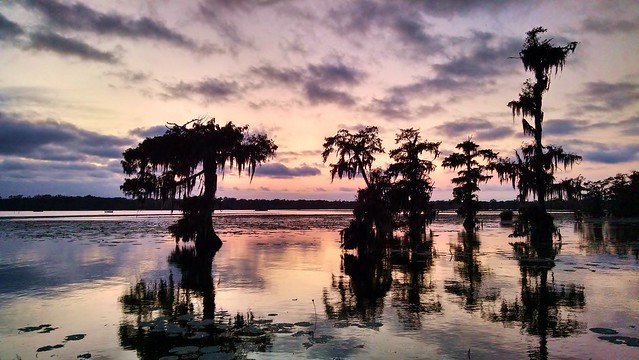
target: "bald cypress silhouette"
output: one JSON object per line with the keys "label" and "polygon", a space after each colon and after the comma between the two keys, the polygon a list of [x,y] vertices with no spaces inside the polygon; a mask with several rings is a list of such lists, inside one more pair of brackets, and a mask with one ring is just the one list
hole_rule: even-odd
{"label": "bald cypress silhouette", "polygon": [[465,141],[456,145],[461,152],[452,153],[443,160],[442,166],[454,170],[460,169],[457,173],[458,176],[452,179],[453,184],[457,185],[453,190],[453,200],[461,204],[457,211],[458,214],[465,217],[463,225],[466,230],[470,232],[474,231],[476,220],[476,215],[479,210],[479,202],[476,194],[479,190],[479,184],[484,183],[493,177],[485,173],[493,169],[499,154],[490,149],[480,149],[478,144],[474,143],[470,138]]}
{"label": "bald cypress silhouette", "polygon": [[392,187],[393,191],[391,197],[393,208],[406,215],[409,231],[415,235],[423,232],[427,218],[430,214],[429,203],[433,189],[433,185],[429,175],[436,167],[431,160],[421,158],[422,154],[429,153],[436,159],[439,155],[439,146],[442,142],[430,142],[422,139],[417,129],[400,129],[395,141],[399,146],[388,153],[394,161],[388,168],[387,172],[395,181]]}
{"label": "bald cypress silhouette", "polygon": [[[183,214],[182,218],[168,229],[176,237],[176,241],[195,241],[196,250],[202,255],[216,252],[223,244],[213,229],[212,216],[214,211],[219,171],[235,169],[240,173],[246,170],[252,181],[257,165],[265,162],[274,155],[277,148],[273,141],[263,134],[248,134],[248,126],[237,126],[230,122],[223,126],[219,125],[214,119],[195,119],[183,125],[168,123],[165,134],[151,138],[147,138],[137,146],[126,150],[123,154],[124,159],[121,163],[125,174],[129,176],[120,188],[126,195],[140,199],[151,198],[165,200],[181,197]],[[200,189],[198,195],[192,195],[196,189]]]}
{"label": "bald cypress silhouette", "polygon": [[378,133],[378,128],[374,126],[369,126],[353,134],[345,129],[339,130],[335,136],[325,138],[322,155],[324,163],[328,160],[329,156],[334,152],[338,159],[336,163],[330,163],[332,180],[337,176],[341,179],[345,175],[349,180],[360,174],[369,188],[371,184],[369,177],[373,162],[375,161],[374,155],[384,152]]}
{"label": "bald cypress silhouette", "polygon": [[[537,27],[526,33],[527,37],[518,58],[522,61],[525,70],[533,73],[535,79],[527,79],[518,98],[506,104],[511,108],[513,116],[521,115],[524,134],[533,137],[532,143],[524,143],[521,148],[515,155],[515,160],[501,159],[496,168],[501,181],[509,181],[519,192],[519,200],[524,202],[531,196],[537,200],[536,204],[522,209],[513,236],[530,236],[540,257],[554,257],[551,245],[555,229],[552,216],[547,212],[546,201],[555,197],[572,196],[574,189],[570,186],[573,182],[567,181],[556,182],[555,173],[561,168],[566,169],[581,161],[581,157],[573,153],[565,152],[561,146],[543,145],[543,128],[544,112],[542,107],[544,94],[550,89],[550,76],[563,68],[569,54],[575,51],[578,42],[571,42],[564,46],[552,45],[552,39],[540,39],[539,35],[546,32],[545,28]],[[532,123],[525,118],[532,119]]]}
{"label": "bald cypress silhouette", "polygon": [[[520,190],[520,200],[524,201],[531,195],[535,197],[542,212],[546,213],[546,200],[556,195],[564,193],[567,189],[560,186],[555,186],[555,179],[554,174],[559,167],[567,168],[580,161],[581,157],[575,154],[565,152],[560,146],[548,145],[543,145],[543,127],[544,113],[542,108],[543,96],[550,88],[550,75],[563,69],[568,55],[576,50],[577,42],[571,42],[564,46],[556,46],[552,44],[552,39],[540,39],[539,34],[546,32],[546,28],[538,27],[528,32],[524,46],[519,55],[525,70],[533,73],[536,78],[526,80],[518,99],[512,101],[507,104],[512,110],[513,116],[521,115],[524,135],[533,136],[533,142],[525,144],[521,147],[521,152],[517,152],[515,161],[505,160],[499,170],[502,180],[510,180]],[[525,117],[533,120],[532,125]]]}

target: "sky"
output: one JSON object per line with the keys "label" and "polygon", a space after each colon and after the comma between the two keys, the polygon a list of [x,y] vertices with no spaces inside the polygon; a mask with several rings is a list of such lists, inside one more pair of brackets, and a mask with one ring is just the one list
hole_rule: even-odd
{"label": "sky", "polygon": [[[218,196],[244,198],[353,200],[363,180],[331,179],[328,165],[321,158],[323,140],[343,128],[354,132],[366,126],[377,126],[387,152],[395,147],[395,136],[401,129],[416,128],[424,140],[441,142],[441,155],[435,161],[433,200],[452,199],[452,171],[441,168],[441,159],[455,150],[455,145],[469,138],[510,158],[525,140],[519,116],[514,118],[506,103],[516,99],[524,81],[533,75],[526,73],[518,57],[528,30],[543,25],[555,45],[580,42],[563,69],[551,78],[550,89],[544,96],[544,142],[581,155],[584,161],[556,175],[559,179],[580,176],[592,181],[639,169],[639,5],[636,1],[406,0],[198,0],[186,1],[152,0],[81,1],[47,0],[0,0],[0,196],[67,195],[124,196],[119,188],[125,178],[120,163],[123,151],[148,137],[163,134],[166,123],[184,123],[195,118],[214,118],[221,124],[231,121],[270,136],[279,147],[276,157],[257,169],[254,179],[227,170],[219,182]],[[494,179],[481,187],[480,200],[510,200],[516,196],[511,186]],[[374,166],[385,167],[391,162],[386,154],[378,155]]]}

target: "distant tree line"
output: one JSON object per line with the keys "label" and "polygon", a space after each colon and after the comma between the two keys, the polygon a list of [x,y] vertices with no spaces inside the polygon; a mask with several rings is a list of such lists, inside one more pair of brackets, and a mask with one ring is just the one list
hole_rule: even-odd
{"label": "distant tree line", "polygon": [[136,210],[140,209],[151,210],[171,209],[171,205],[160,201],[150,200],[144,203],[134,200],[121,197],[111,198],[89,196],[38,195],[31,197],[18,195],[5,198],[0,198],[0,211],[63,211],[86,210]]}
{"label": "distant tree line", "polygon": [[620,174],[597,181],[585,181],[580,178],[579,185],[581,192],[581,198],[579,210],[589,217],[600,218],[605,216],[622,217],[628,217],[639,216],[639,171],[633,171],[627,174]]}
{"label": "distant tree line", "polygon": [[[141,202],[136,200],[119,197],[114,198],[90,196],[38,195],[30,197],[17,195],[6,198],[0,198],[0,211],[66,211],[89,210],[162,210],[179,209],[180,200],[176,200],[172,203],[151,199]],[[322,209],[339,209],[352,210],[355,206],[355,201],[306,200],[266,199],[240,199],[229,197],[218,198],[218,210],[271,210]],[[479,210],[505,210],[510,209],[514,210],[521,206],[521,202],[514,200],[499,201],[494,199],[489,201],[478,201]],[[585,209],[586,203],[581,207],[579,203],[575,201],[554,200],[548,203],[549,210],[566,210]],[[459,204],[446,200],[431,201],[434,210],[457,210]],[[586,201],[591,202],[590,198]]]}

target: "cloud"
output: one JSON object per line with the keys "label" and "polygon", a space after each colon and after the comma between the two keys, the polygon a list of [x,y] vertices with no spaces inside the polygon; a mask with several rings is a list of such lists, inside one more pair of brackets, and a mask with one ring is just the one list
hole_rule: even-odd
{"label": "cloud", "polygon": [[508,57],[518,53],[521,47],[520,40],[512,38],[501,39],[492,33],[480,32],[473,32],[469,37],[457,39],[458,43],[462,44],[460,52],[447,61],[433,65],[433,75],[429,77],[420,77],[406,84],[389,87],[382,98],[374,98],[365,109],[385,117],[396,119],[407,119],[430,114],[444,110],[439,103],[424,105],[413,105],[414,102],[422,101],[426,98],[437,96],[446,96],[450,99],[463,99],[465,94],[481,90],[485,92],[496,86],[497,80],[505,75],[514,71],[519,64]]}
{"label": "cloud", "polygon": [[326,88],[319,84],[310,82],[305,85],[305,94],[307,98],[312,104],[329,103],[333,103],[344,106],[350,106],[355,104],[355,98],[349,94],[343,91]]}
{"label": "cloud", "polygon": [[[612,130],[616,132],[618,136],[633,137],[639,134],[639,116],[635,116],[624,120],[617,121],[593,122],[571,119],[556,119],[543,121],[544,134],[551,137],[558,136],[562,136],[575,134],[594,133],[604,130]],[[573,139],[571,143],[578,141]]]}
{"label": "cloud", "polygon": [[117,56],[110,52],[101,51],[79,40],[69,38],[50,32],[37,32],[29,35],[30,43],[28,46],[29,49],[48,51],[67,56],[74,56],[85,60],[89,60],[113,64],[118,62]]}
{"label": "cloud", "polygon": [[458,15],[464,15],[473,12],[485,12],[491,14],[501,11],[504,11],[514,5],[526,4],[529,2],[522,0],[486,0],[482,1],[464,0],[419,0],[415,2],[422,6],[425,14],[436,16],[448,17]]}
{"label": "cloud", "polygon": [[116,77],[126,83],[140,83],[145,81],[149,79],[150,75],[147,73],[139,71],[124,70],[120,71],[110,71],[105,73],[106,75]]}
{"label": "cloud", "polygon": [[448,138],[456,139],[460,142],[464,141],[467,137],[472,136],[474,140],[483,141],[491,141],[506,138],[512,136],[515,132],[512,127],[502,126],[495,125],[485,119],[475,118],[468,118],[455,121],[450,121],[438,126],[434,127],[435,130]]}
{"label": "cloud", "polygon": [[544,121],[543,126],[544,133],[548,135],[569,135],[577,132],[581,132],[590,127],[590,124],[586,122],[572,119],[558,119],[556,120],[548,120]]}
{"label": "cloud", "polygon": [[14,22],[8,19],[0,12],[0,40],[11,40],[24,33],[24,31],[21,26]]}
{"label": "cloud", "polygon": [[29,9],[34,9],[44,16],[50,25],[61,29],[90,32],[103,35],[110,35],[136,39],[148,39],[166,42],[177,46],[204,53],[209,53],[220,50],[211,45],[198,46],[194,41],[175,31],[170,29],[160,22],[148,17],[132,18],[114,12],[110,13],[99,12],[79,2],[68,4],[53,0],[23,0],[22,4]]}
{"label": "cloud", "polygon": [[113,136],[104,135],[80,129],[72,124],[52,121],[29,122],[10,114],[0,112],[0,154],[7,156],[16,156],[38,160],[71,161],[87,159],[88,157],[109,158],[120,158],[124,147],[131,144],[132,140]]}
{"label": "cloud", "polygon": [[350,87],[361,84],[366,77],[366,73],[354,67],[346,65],[339,60],[335,60],[317,64],[310,64],[304,68],[277,68],[271,65],[263,65],[249,69],[248,76],[257,76],[259,80],[263,81],[269,84],[281,85],[300,92],[305,99],[312,104],[334,104],[342,106],[353,106],[356,102],[356,98],[340,88],[345,86]]}
{"label": "cloud", "polygon": [[627,107],[635,103],[639,100],[639,84],[628,82],[620,82],[614,83],[601,81],[586,83],[585,88],[582,92],[578,94],[577,98],[583,103],[582,108],[587,111],[605,112],[622,110]]}
{"label": "cloud", "polygon": [[274,5],[279,3],[283,3],[288,0],[202,0],[200,3],[201,6],[207,6],[213,9],[224,9],[234,11],[248,11],[254,8],[265,7]]}
{"label": "cloud", "polygon": [[318,65],[309,65],[308,69],[311,79],[314,83],[321,83],[325,85],[331,84],[332,85],[338,84],[353,85],[358,85],[365,76],[363,72],[351,67],[345,65],[340,62],[336,62],[334,63],[326,63]]}
{"label": "cloud", "polygon": [[441,52],[443,48],[443,38],[440,36],[434,36],[428,33],[427,27],[429,26],[420,18],[413,15],[410,17],[405,15],[403,16],[398,16],[393,23],[392,27],[395,31],[399,38],[403,43],[412,47],[417,51],[419,55],[423,55],[437,53]]}
{"label": "cloud", "polygon": [[50,99],[50,91],[41,88],[20,86],[14,86],[10,87],[0,87],[0,105],[6,106],[14,104],[27,105],[50,105],[54,101]]}
{"label": "cloud", "polygon": [[584,160],[600,163],[609,164],[616,164],[634,161],[639,161],[639,145],[635,144],[623,146],[618,146],[610,147],[610,146],[601,144],[598,149],[591,151],[585,152],[583,156]]}
{"label": "cloud", "polygon": [[596,33],[602,35],[608,35],[616,33],[629,33],[639,29],[639,17],[632,20],[588,17],[582,21],[581,27],[584,31]]}
{"label": "cloud", "polygon": [[494,77],[513,71],[519,62],[508,58],[518,54],[521,48],[521,40],[513,38],[507,38],[493,45],[497,38],[494,34],[483,32],[473,32],[471,36],[463,40],[465,46],[470,47],[470,51],[466,52],[454,57],[448,62],[434,65],[434,68],[437,74],[435,78],[451,78],[466,79],[471,82],[474,79],[482,79]]}
{"label": "cloud", "polygon": [[[435,36],[429,33],[430,24],[425,21],[420,6],[415,6],[416,2],[382,1],[361,0],[345,2],[327,13],[327,21],[340,36],[353,33],[366,34],[372,31],[377,31],[381,34],[392,34],[395,38],[397,43],[411,54],[415,58],[431,57],[442,52],[446,41],[443,36]],[[407,56],[404,50],[401,56]]]}
{"label": "cloud", "polygon": [[256,75],[262,79],[271,83],[275,83],[283,85],[296,85],[300,84],[303,80],[305,75],[303,71],[295,69],[289,68],[284,68],[280,69],[270,65],[264,65],[257,67],[252,67],[249,73]]}
{"label": "cloud", "polygon": [[287,178],[300,177],[315,176],[321,173],[319,169],[305,165],[299,167],[295,167],[291,168],[283,164],[279,163],[269,163],[260,166],[257,170],[256,173],[257,176],[262,176],[274,178]]}
{"label": "cloud", "polygon": [[160,136],[165,134],[167,130],[166,125],[157,125],[157,126],[142,128],[135,128],[129,131],[129,134],[133,136],[143,138]]}
{"label": "cloud", "polygon": [[120,163],[123,149],[133,143],[131,139],[105,135],[81,129],[69,123],[50,121],[27,121],[18,115],[0,112],[0,196],[15,194],[31,195],[44,194],[94,195],[115,196],[121,195],[117,189],[123,180],[122,169]]}
{"label": "cloud", "polygon": [[197,95],[202,97],[207,102],[215,102],[226,101],[240,93],[240,87],[238,83],[234,81],[226,81],[209,78],[199,81],[190,83],[182,82],[172,85],[164,85],[165,90],[168,92],[167,97],[178,98],[188,98],[192,95]]}
{"label": "cloud", "polygon": [[290,151],[277,151],[277,158],[285,162],[292,161],[300,160],[300,159],[304,160],[308,158],[314,158],[319,160],[320,156],[321,150],[317,149],[317,150]]}

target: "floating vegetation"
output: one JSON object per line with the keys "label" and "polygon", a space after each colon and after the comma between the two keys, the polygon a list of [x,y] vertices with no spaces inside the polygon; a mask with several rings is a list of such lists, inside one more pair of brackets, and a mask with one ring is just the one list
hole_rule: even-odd
{"label": "floating vegetation", "polygon": [[609,335],[614,335],[619,333],[616,330],[607,328],[590,328],[589,330],[598,334]]}
{"label": "floating vegetation", "polygon": [[631,347],[639,347],[639,338],[637,338],[625,336],[613,335],[615,336],[602,336],[598,337],[599,339],[607,341],[613,343],[613,344],[624,345],[624,344]]}
{"label": "floating vegetation", "polygon": [[32,332],[37,331],[40,333],[48,333],[58,328],[53,328],[51,324],[40,324],[42,325],[34,326],[29,326],[21,328],[18,329],[19,332]]}
{"label": "floating vegetation", "polygon": [[76,341],[84,339],[84,336],[85,338],[86,334],[73,334],[75,335],[70,335],[65,337],[65,341]]}
{"label": "floating vegetation", "polygon": [[52,350],[57,349],[64,347],[64,345],[62,344],[57,344],[55,345],[49,345],[41,347],[36,350],[36,352],[44,352]]}
{"label": "floating vegetation", "polygon": [[298,322],[294,323],[295,326],[304,327],[309,327],[313,325],[314,324],[307,321],[302,321],[304,322]]}
{"label": "floating vegetation", "polygon": [[180,347],[176,347],[169,350],[169,353],[177,355],[185,355],[199,352],[199,347],[195,346],[182,346]]}

